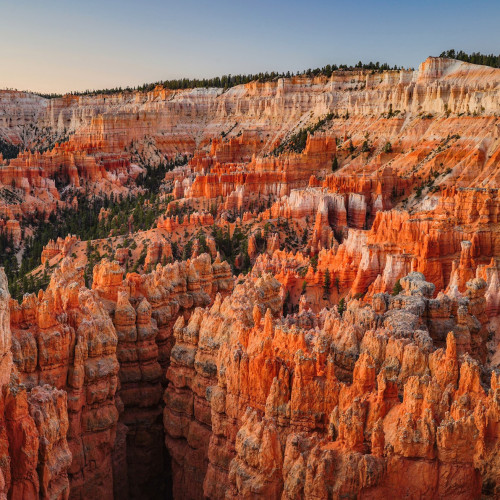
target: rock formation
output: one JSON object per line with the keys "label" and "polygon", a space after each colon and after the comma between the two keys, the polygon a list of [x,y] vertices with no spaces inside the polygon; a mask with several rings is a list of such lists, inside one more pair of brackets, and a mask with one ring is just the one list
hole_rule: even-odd
{"label": "rock formation", "polygon": [[[321,498],[364,495],[382,499],[390,492],[442,498],[470,498],[479,496],[482,481],[496,483],[489,470],[494,469],[495,445],[487,444],[486,429],[499,421],[495,392],[497,375],[492,373],[490,395],[482,388],[480,364],[468,355],[474,348],[461,342],[466,335],[460,322],[429,320],[430,311],[446,308],[448,297],[432,299],[434,287],[417,272],[402,280],[403,292],[394,297],[378,293],[370,306],[353,300],[341,317],[335,310],[324,310],[319,317],[305,312],[275,321],[280,314],[279,284],[270,275],[238,286],[229,299],[217,300],[211,308],[192,316],[187,325],[180,319],[175,328],[176,342],[168,375],[173,384],[167,388],[164,420],[168,446],[179,469],[172,477],[182,498],[256,497],[261,498]],[[444,347],[435,348],[436,329],[449,330]],[[203,493],[196,485],[196,478],[204,478]],[[208,451],[203,436],[211,433]],[[413,472],[401,480],[401,471]],[[206,414],[207,400],[211,408],[211,416]],[[429,481],[422,481],[421,468]]]}
{"label": "rock formation", "polygon": [[[499,498],[500,356],[499,69],[430,57],[415,71],[338,70],[327,76],[281,78],[229,88],[135,91],[47,99],[23,92],[0,91],[0,137],[20,149],[16,158],[0,156],[0,237],[14,300],[10,298],[5,273],[0,270],[0,499],[165,498],[187,499],[414,498]],[[92,237],[78,226],[72,235],[43,231],[70,212],[89,221],[89,201],[103,200],[92,215]],[[17,262],[25,272],[27,254],[30,267],[20,281],[12,277]]]}

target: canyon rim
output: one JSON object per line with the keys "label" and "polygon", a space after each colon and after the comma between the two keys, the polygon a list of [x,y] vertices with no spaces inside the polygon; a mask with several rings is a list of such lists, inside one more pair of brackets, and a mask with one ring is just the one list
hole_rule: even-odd
{"label": "canyon rim", "polygon": [[451,50],[425,58],[413,69],[376,62],[324,67],[304,71],[168,80],[138,86],[57,94],[8,89],[0,90],[0,500],[179,499],[498,499],[500,494],[500,57]]}

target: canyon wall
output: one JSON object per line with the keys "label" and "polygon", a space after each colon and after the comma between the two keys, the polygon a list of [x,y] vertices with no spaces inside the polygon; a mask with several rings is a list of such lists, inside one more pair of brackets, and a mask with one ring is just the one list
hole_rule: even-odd
{"label": "canyon wall", "polygon": [[85,288],[82,281],[83,269],[75,269],[70,257],[64,259],[46,291],[25,296],[21,305],[9,298],[5,275],[1,275],[2,365],[2,423],[3,490],[11,498],[142,498],[149,493],[153,497],[167,493],[169,464],[163,443],[162,404],[162,386],[173,343],[173,324],[178,316],[189,318],[192,308],[209,305],[216,293],[226,294],[232,290],[232,280],[227,263],[210,262],[210,257],[205,254],[191,262],[159,267],[150,275],[128,275],[126,280],[117,262],[103,262],[94,269],[94,292]]}
{"label": "canyon wall", "polygon": [[[447,59],[429,58],[415,71],[335,71],[330,78],[300,76],[221,89],[156,90],[47,99],[16,91],[0,91],[0,136],[21,148],[18,158],[0,159],[0,231],[19,260],[37,223],[64,208],[78,213],[78,196],[146,194],[141,211],[158,202],[147,226],[135,231],[129,216],[126,234],[108,233],[88,242],[75,235],[44,242],[40,266],[30,273],[51,277],[46,289],[11,300],[5,275],[0,271],[0,499],[173,498],[181,499],[264,498],[496,498],[500,495],[499,472],[500,267],[499,260],[500,70]],[[176,159],[153,190],[143,178]],[[99,222],[106,221],[113,207],[100,211]]]}
{"label": "canyon wall", "polygon": [[[20,126],[29,121],[45,134],[52,135],[54,143],[50,150],[38,156],[23,154],[13,161],[4,160],[0,166],[0,182],[14,189],[21,202],[13,203],[7,196],[0,208],[5,217],[21,218],[35,201],[48,204],[47,211],[57,209],[61,183],[80,189],[124,193],[134,191],[133,182],[140,170],[136,163],[157,164],[180,153],[194,157],[182,178],[191,177],[195,183],[185,191],[191,197],[236,196],[233,205],[247,205],[258,197],[281,197],[295,187],[305,187],[311,174],[326,174],[336,153],[342,167],[349,166],[350,173],[373,173],[385,164],[391,164],[398,177],[425,176],[431,171],[445,172],[450,166],[454,171],[445,182],[461,186],[490,184],[497,174],[493,170],[498,153],[499,124],[496,117],[498,98],[498,70],[447,59],[429,58],[415,71],[337,71],[330,77],[296,77],[263,83],[255,82],[228,89],[193,89],[173,91],[158,88],[150,92],[126,92],[109,95],[67,96],[48,100],[14,91],[3,91],[0,109],[7,118],[1,123],[0,132],[7,137],[16,135]],[[303,154],[269,155],[277,145],[291,137],[299,128],[309,126],[330,113],[332,118],[325,124],[326,138],[314,135]],[[349,138],[358,150],[366,135],[373,151],[350,158],[345,143],[337,153],[334,138]],[[381,151],[388,141],[394,146],[391,153]]]}

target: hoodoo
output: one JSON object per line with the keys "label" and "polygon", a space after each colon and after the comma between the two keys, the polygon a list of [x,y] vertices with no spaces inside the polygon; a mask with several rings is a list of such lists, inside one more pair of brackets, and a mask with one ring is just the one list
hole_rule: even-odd
{"label": "hoodoo", "polygon": [[142,88],[45,96],[10,90],[0,91],[0,340],[0,500],[41,499],[323,499],[360,498],[492,499],[500,497],[500,69],[451,57],[429,57],[416,70],[364,65],[233,80],[164,82]]}

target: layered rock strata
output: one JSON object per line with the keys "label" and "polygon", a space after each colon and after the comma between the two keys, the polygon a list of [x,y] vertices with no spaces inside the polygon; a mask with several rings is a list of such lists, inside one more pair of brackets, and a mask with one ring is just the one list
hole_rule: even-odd
{"label": "layered rock strata", "polygon": [[[478,498],[482,487],[491,494],[497,491],[495,472],[497,437],[487,431],[498,425],[497,373],[484,374],[479,363],[472,358],[475,343],[486,343],[478,332],[467,332],[465,325],[473,323],[482,313],[474,299],[463,299],[458,321],[449,316],[450,298],[442,296],[432,300],[434,288],[419,272],[402,279],[403,292],[395,297],[377,293],[370,306],[353,300],[341,317],[335,310],[323,310],[319,316],[307,311],[280,319],[279,284],[269,276],[237,286],[232,296],[194,314],[188,324],[179,319],[175,331],[177,342],[172,353],[164,419],[169,448],[178,469],[173,476],[179,498],[339,498],[343,496],[384,498],[389,494],[446,498]],[[446,344],[437,350],[433,339],[437,329],[445,332]],[[481,375],[488,380],[489,392],[483,389]]]}

